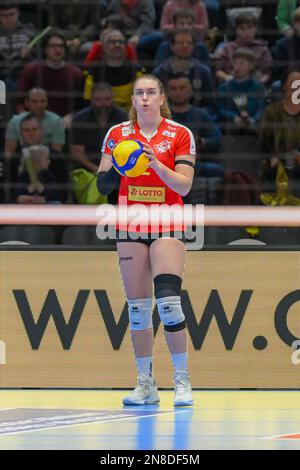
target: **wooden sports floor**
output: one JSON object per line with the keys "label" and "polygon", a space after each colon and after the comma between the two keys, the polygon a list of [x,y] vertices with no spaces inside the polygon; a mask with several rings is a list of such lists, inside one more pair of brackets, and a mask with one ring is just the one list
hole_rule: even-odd
{"label": "wooden sports floor", "polygon": [[300,449],[300,392],[294,391],[194,391],[195,406],[185,408],[173,408],[173,392],[165,390],[160,391],[161,402],[159,406],[123,407],[121,403],[122,398],[128,391],[52,390],[0,390],[0,449],[52,449],[140,450],[239,449]]}

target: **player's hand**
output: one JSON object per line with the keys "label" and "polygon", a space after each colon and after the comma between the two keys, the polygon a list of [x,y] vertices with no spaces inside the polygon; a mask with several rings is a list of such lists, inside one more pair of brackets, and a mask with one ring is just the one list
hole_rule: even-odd
{"label": "player's hand", "polygon": [[162,166],[161,162],[157,159],[151,146],[148,144],[143,143],[143,146],[144,152],[149,160],[149,162],[147,166],[149,168],[151,168],[156,171],[158,168]]}

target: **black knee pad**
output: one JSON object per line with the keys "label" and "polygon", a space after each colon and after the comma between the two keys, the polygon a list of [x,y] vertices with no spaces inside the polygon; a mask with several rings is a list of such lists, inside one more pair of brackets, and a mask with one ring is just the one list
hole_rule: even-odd
{"label": "black knee pad", "polygon": [[160,274],[155,277],[153,281],[154,283],[154,293],[156,299],[166,297],[177,296],[181,296],[181,290],[182,280],[179,276],[171,274]]}
{"label": "black knee pad", "polygon": [[182,279],[179,276],[171,274],[160,274],[154,278],[154,289],[159,315],[164,325],[165,331],[172,332],[180,331],[186,327],[185,317],[182,311],[180,296],[181,292]]}

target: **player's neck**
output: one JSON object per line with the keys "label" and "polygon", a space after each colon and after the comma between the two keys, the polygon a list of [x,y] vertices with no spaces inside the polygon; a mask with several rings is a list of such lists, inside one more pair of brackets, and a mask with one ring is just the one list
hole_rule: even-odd
{"label": "player's neck", "polygon": [[154,133],[158,128],[162,120],[163,119],[161,115],[158,115],[155,119],[151,118],[149,119],[145,118],[147,119],[138,118],[138,124],[142,132],[146,135],[150,135]]}

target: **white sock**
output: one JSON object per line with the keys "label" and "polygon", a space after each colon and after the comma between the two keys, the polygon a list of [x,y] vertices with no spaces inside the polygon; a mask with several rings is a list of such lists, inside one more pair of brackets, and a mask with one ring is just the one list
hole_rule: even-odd
{"label": "white sock", "polygon": [[142,374],[149,375],[151,378],[153,375],[153,356],[148,356],[150,357],[137,357],[135,358],[138,370],[138,374]]}
{"label": "white sock", "polygon": [[185,353],[173,354],[172,355],[172,360],[175,371],[175,373],[179,373],[182,372],[187,374],[188,372],[188,367],[187,362],[188,358],[188,354],[186,351]]}

